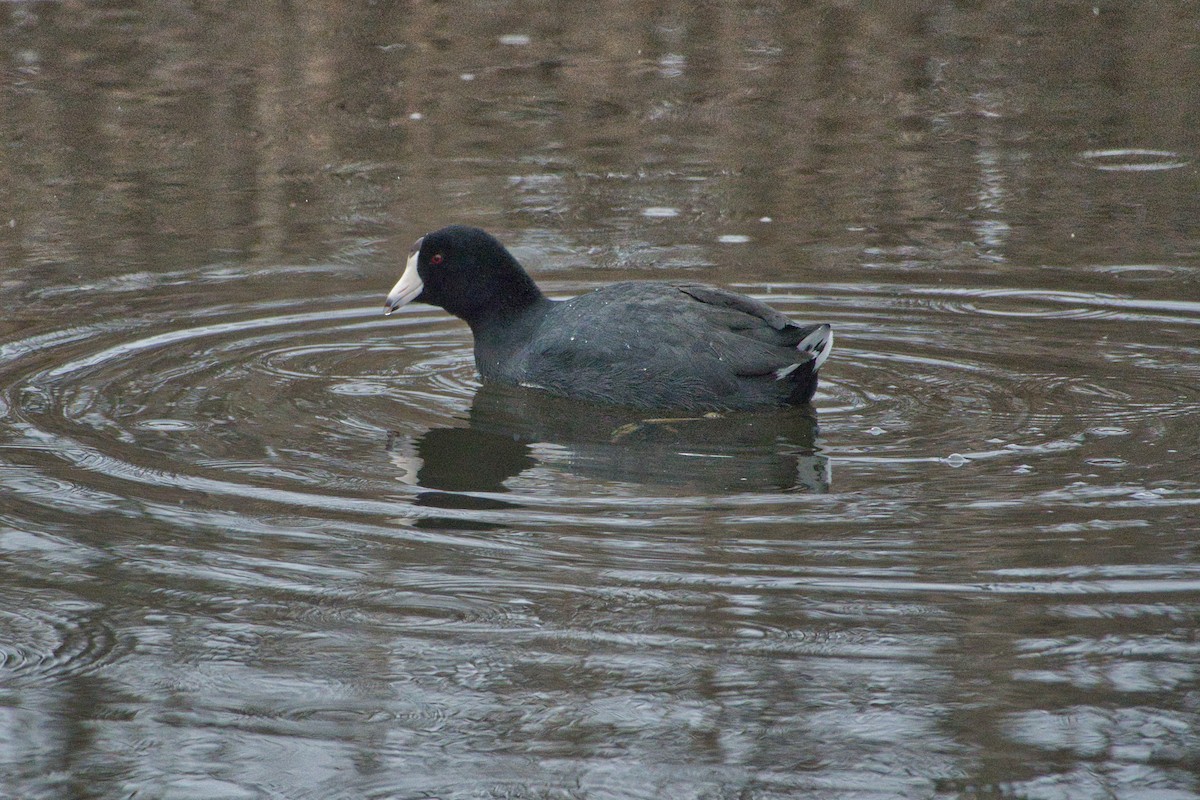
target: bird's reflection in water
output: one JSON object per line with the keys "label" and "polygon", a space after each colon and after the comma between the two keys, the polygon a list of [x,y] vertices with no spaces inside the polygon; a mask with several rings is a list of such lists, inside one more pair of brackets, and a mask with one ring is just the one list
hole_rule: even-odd
{"label": "bird's reflection in water", "polygon": [[816,449],[817,422],[815,410],[795,407],[778,411],[750,413],[657,415],[638,410],[604,407],[525,389],[487,385],[478,392],[463,426],[433,428],[415,441],[415,463],[411,463],[396,449],[395,459],[406,467],[410,481],[427,491],[418,495],[417,504],[444,508],[487,509],[514,507],[494,494],[509,492],[506,482],[538,464],[599,481],[639,485],[649,491],[711,495],[771,491],[826,492],[830,485],[830,461]]}

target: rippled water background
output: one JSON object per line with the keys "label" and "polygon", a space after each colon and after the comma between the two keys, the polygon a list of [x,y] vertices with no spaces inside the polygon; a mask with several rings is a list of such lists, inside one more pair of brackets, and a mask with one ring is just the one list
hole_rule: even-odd
{"label": "rippled water background", "polygon": [[[1195,86],[1200,85],[1200,11],[1194,3],[544,3],[3,3],[0,20],[0,798],[1194,798],[1200,796],[1200,190]],[[449,221],[479,224],[502,236],[552,294],[563,297],[615,279],[672,276],[730,285],[838,332],[814,414],[774,413],[667,422],[477,385],[465,326],[425,306],[384,319],[381,305],[412,239]]]}

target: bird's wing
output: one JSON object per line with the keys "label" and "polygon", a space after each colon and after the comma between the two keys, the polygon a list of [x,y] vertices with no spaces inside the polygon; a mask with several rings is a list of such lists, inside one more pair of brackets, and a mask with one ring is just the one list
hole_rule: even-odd
{"label": "bird's wing", "polygon": [[754,325],[765,324],[775,330],[782,330],[793,324],[787,316],[763,302],[731,291],[711,286],[695,284],[684,284],[676,286],[680,291],[695,300],[704,304],[750,316],[757,320]]}

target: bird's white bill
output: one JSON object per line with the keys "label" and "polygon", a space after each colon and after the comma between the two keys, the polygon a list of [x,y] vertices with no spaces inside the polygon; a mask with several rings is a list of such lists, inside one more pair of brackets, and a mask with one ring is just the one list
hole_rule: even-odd
{"label": "bird's white bill", "polygon": [[385,303],[385,315],[389,315],[397,309],[415,299],[423,291],[423,283],[419,275],[417,266],[420,252],[420,241],[414,248],[407,261],[405,269],[400,278],[387,296]]}

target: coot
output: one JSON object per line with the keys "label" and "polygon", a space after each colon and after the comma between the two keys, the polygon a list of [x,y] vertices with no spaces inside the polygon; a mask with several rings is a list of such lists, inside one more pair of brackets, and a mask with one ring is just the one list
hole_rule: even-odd
{"label": "coot", "polygon": [[565,301],[549,300],[506,248],[484,230],[452,225],[416,240],[404,271],[386,299],[385,314],[413,301],[435,305],[464,320],[473,331],[476,365],[483,380],[538,389],[583,400],[648,409],[703,411],[760,409],[809,403],[816,389],[819,369],[830,353],[833,337],[829,324],[799,324],[757,299],[703,284],[660,281],[616,283]]}

